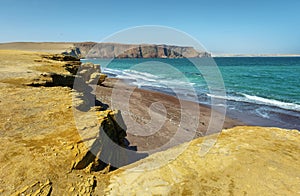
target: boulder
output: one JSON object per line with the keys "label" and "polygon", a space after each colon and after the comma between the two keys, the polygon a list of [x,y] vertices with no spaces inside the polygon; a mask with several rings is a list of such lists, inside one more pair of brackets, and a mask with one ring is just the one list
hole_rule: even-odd
{"label": "boulder", "polygon": [[83,63],[79,68],[77,72],[77,75],[83,78],[84,80],[84,81],[88,82],[91,78],[92,74],[94,74],[93,77],[93,79],[97,78],[95,76],[95,74],[99,73],[98,74],[102,73],[101,72],[100,65],[96,64],[94,64],[89,62],[87,63]]}
{"label": "boulder", "polygon": [[107,77],[107,75],[106,74],[98,73],[92,73],[91,75],[88,83],[93,84],[101,85],[105,80]]}

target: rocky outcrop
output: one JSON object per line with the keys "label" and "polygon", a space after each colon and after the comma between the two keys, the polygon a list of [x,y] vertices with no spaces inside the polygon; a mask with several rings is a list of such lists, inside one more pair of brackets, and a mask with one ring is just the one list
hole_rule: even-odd
{"label": "rocky outcrop", "polygon": [[101,43],[88,42],[84,43],[75,43],[73,48],[68,49],[64,54],[75,56],[81,58],[189,58],[208,57],[211,55],[206,52],[201,52],[197,51],[192,47],[175,46],[167,45],[142,44],[141,45],[133,44],[106,43]]}
{"label": "rocky outcrop", "polygon": [[27,85],[36,87],[41,86],[53,87],[54,86],[64,86],[73,88],[74,82],[76,78],[77,81],[82,80],[81,83],[93,84],[100,85],[106,80],[107,75],[101,73],[100,65],[91,63],[81,63],[79,59],[75,57],[71,56],[61,55],[42,55],[43,59],[49,59],[53,61],[59,61],[65,63],[61,67],[65,68],[68,73],[59,73],[47,72],[41,73],[39,77],[34,78],[30,83],[27,83]]}
{"label": "rocky outcrop", "polygon": [[[126,133],[126,127],[123,121],[120,111],[107,110],[107,107],[102,107],[91,92],[92,90],[89,85],[100,85],[105,81],[106,75],[101,73],[100,65],[91,63],[80,63],[79,59],[71,56],[61,55],[43,55],[43,59],[49,59],[54,61],[65,62],[62,66],[69,72],[68,74],[58,73],[43,73],[27,85],[37,87],[41,86],[48,87],[60,86],[63,87],[69,87],[74,89],[73,96],[74,115],[79,124],[77,124],[77,130],[83,139],[73,145],[72,149],[76,151],[75,155],[76,157],[72,164],[71,169],[79,170],[88,168],[89,172],[103,170],[112,159],[118,159],[122,160],[121,162],[126,159],[126,156],[117,153],[111,149],[107,149],[107,142],[111,141],[117,145],[126,148],[127,145],[125,141]],[[100,158],[100,156],[110,157],[103,162]],[[98,120],[98,122],[94,122],[95,116]],[[104,151],[106,154],[102,155]]]}
{"label": "rocky outcrop", "polygon": [[87,62],[80,65],[79,71],[77,68],[77,76],[78,76],[82,77],[84,81],[85,81],[89,84],[94,84],[101,85],[105,80],[107,76],[106,74],[102,74],[101,72],[100,65]]}
{"label": "rocky outcrop", "polygon": [[[44,54],[29,52],[0,50],[0,68],[1,72],[0,91],[1,119],[6,119],[0,121],[0,150],[0,193],[6,195],[91,195],[97,190],[97,194],[103,192],[106,177],[100,176],[111,169],[107,164],[100,161],[98,155],[102,156],[103,148],[103,133],[116,145],[125,146],[126,128],[118,124],[122,119],[120,111],[110,110],[93,96],[91,85],[98,85],[105,79],[105,75],[101,75],[100,66],[89,63],[84,64],[72,57],[61,55]],[[105,151],[111,157],[115,159],[120,156],[113,153],[110,148]],[[94,176],[89,172],[101,171]],[[80,122],[77,126],[74,121],[74,117]],[[80,86],[73,86],[76,80]]]}
{"label": "rocky outcrop", "polygon": [[[223,130],[219,136],[211,136],[200,138],[165,151],[154,154],[142,160],[111,173],[110,183],[106,191],[106,195],[120,195],[125,192],[128,195],[239,195],[299,195],[300,189],[300,132],[296,130],[285,130],[277,128],[255,127],[236,127],[228,130]],[[217,141],[208,152],[207,154],[201,154],[201,149],[217,137]]]}

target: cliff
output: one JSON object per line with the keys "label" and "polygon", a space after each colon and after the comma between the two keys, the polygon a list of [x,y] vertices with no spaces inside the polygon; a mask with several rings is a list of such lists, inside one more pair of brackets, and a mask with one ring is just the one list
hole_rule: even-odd
{"label": "cliff", "polygon": [[139,45],[131,44],[107,43],[99,43],[87,42],[85,43],[78,43],[74,44],[74,48],[73,48],[65,53],[70,55],[82,57],[93,58],[185,58],[193,58],[210,56],[211,55],[205,52],[200,52],[196,51],[193,47],[188,47],[165,45],[155,45],[143,44]]}
{"label": "cliff", "polygon": [[201,51],[197,51],[192,47],[176,46],[166,45],[144,44],[131,44],[109,43],[82,42],[80,43],[66,42],[16,42],[12,43],[0,43],[0,49],[13,50],[39,51],[55,53],[62,53],[66,55],[69,55],[80,58],[191,58],[206,57],[211,55],[206,52]]}

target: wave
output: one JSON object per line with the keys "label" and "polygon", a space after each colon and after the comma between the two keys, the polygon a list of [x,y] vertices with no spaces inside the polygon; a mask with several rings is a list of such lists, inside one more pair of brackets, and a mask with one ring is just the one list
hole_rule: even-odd
{"label": "wave", "polygon": [[281,107],[279,108],[290,110],[300,111],[300,105],[293,103],[289,103],[276,100],[272,99],[269,99],[261,97],[246,94],[242,94],[248,99],[251,100],[256,103],[260,104],[264,104],[267,105]]}
{"label": "wave", "polygon": [[165,88],[188,89],[193,88],[193,86],[197,84],[186,81],[183,81],[179,79],[173,79],[162,77],[146,72],[142,72],[134,70],[119,70],[115,69],[105,68],[104,67],[103,72],[104,73],[115,76],[116,78],[132,80],[135,80],[135,82],[131,82],[135,85],[140,86],[138,87],[145,86],[152,86],[160,88]]}
{"label": "wave", "polygon": [[122,71],[120,70],[106,68],[102,68],[102,72],[106,74],[117,75],[122,74]]}
{"label": "wave", "polygon": [[136,75],[143,76],[148,78],[155,79],[159,78],[158,76],[145,72],[141,72],[134,70],[124,70],[123,73],[131,75]]}
{"label": "wave", "polygon": [[223,99],[231,101],[242,102],[258,104],[262,105],[273,106],[288,110],[298,111],[299,113],[300,109],[300,105],[299,105],[295,103],[289,103],[276,100],[272,99],[265,98],[247,94],[241,93],[242,96],[233,96],[231,95],[221,96],[209,94],[207,92],[207,96],[214,98],[221,99]]}
{"label": "wave", "polygon": [[155,82],[157,78],[157,76],[148,73],[142,72],[140,72],[132,70],[121,70],[105,68],[103,69],[103,73],[104,73],[112,75],[115,75],[116,78],[125,79],[135,80],[140,81]]}
{"label": "wave", "polygon": [[[102,72],[113,75],[117,78],[130,80],[132,84],[136,85],[140,88],[145,87],[161,89],[161,91],[166,91],[166,89],[176,89],[175,92],[180,92],[184,95],[191,92],[191,93],[195,92],[194,87],[198,84],[185,81],[183,78],[182,80],[178,79],[172,79],[160,76],[154,75],[150,73],[146,72],[142,72],[134,70],[123,70],[104,68]],[[253,95],[250,95],[242,93],[233,92],[223,96],[217,95],[213,95],[208,93],[204,93],[209,97],[237,102],[243,102],[271,106],[277,107],[283,109],[295,111],[300,112],[300,105],[295,103],[291,103],[279,101],[280,100],[270,99]]]}

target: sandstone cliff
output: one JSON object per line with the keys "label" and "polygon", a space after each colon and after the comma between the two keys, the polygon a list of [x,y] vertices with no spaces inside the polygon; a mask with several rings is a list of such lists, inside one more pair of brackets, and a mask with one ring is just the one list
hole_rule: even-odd
{"label": "sandstone cliff", "polygon": [[[104,183],[101,176],[101,172],[96,176],[87,171],[76,171],[79,167],[84,168],[89,165],[94,170],[97,159],[93,160],[83,159],[88,151],[88,147],[82,141],[85,137],[79,135],[79,130],[83,131],[89,128],[96,128],[94,132],[90,131],[88,135],[98,134],[100,125],[107,126],[104,132],[122,141],[121,137],[125,137],[126,133],[122,130],[106,124],[114,122],[114,116],[117,111],[107,110],[102,115],[101,106],[93,107],[87,103],[92,100],[80,98],[84,94],[90,94],[90,89],[85,86],[78,86],[83,88],[72,89],[75,79],[83,83],[101,84],[105,78],[99,71],[99,65],[81,65],[79,59],[67,56],[36,52],[20,51],[0,50],[0,127],[0,194],[7,195],[78,195],[89,195],[93,193],[97,184],[99,195],[104,188]],[[76,127],[72,107],[74,103],[78,111],[87,109],[81,122],[85,125]],[[99,122],[91,121],[88,116],[98,115]],[[95,142],[95,138],[91,138],[91,143]],[[86,166],[82,164],[82,160],[86,162]],[[107,165],[100,165],[102,169]],[[71,98],[75,92],[75,98]],[[91,69],[93,74],[88,73]],[[111,118],[106,121],[106,117]]]}

